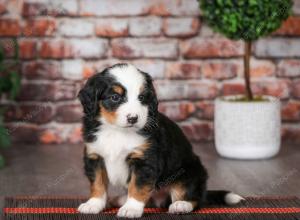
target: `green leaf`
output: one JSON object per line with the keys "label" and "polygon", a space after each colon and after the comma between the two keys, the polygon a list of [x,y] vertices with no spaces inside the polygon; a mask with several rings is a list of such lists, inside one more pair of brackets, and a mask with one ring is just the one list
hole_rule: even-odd
{"label": "green leaf", "polygon": [[0,147],[5,147],[5,148],[11,145],[10,135],[9,135],[8,131],[4,126],[0,124]]}
{"label": "green leaf", "polygon": [[3,62],[4,58],[4,50],[2,46],[0,48],[0,64]]}
{"label": "green leaf", "polygon": [[17,95],[18,94],[20,89],[21,81],[19,74],[15,72],[12,72],[10,75],[10,81],[11,85],[10,96],[11,99],[15,99]]}
{"label": "green leaf", "polygon": [[259,38],[270,34],[274,31],[279,28],[281,24],[291,13],[293,2],[292,0],[275,0],[271,1],[267,0],[199,0],[204,20],[215,30],[231,39],[242,39],[246,41],[253,41]]}
{"label": "green leaf", "polygon": [[5,165],[5,161],[4,157],[0,154],[0,169],[4,167]]}
{"label": "green leaf", "polygon": [[2,78],[1,76],[0,85],[0,93],[6,92],[9,91],[10,87],[11,87],[11,83],[9,77],[5,76],[3,76]]}

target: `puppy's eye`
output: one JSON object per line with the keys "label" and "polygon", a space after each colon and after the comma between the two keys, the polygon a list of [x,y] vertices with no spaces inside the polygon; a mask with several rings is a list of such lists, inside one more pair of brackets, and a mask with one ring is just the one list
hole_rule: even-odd
{"label": "puppy's eye", "polygon": [[119,102],[121,100],[121,96],[117,94],[113,94],[115,95],[110,96],[110,100],[113,102]]}
{"label": "puppy's eye", "polygon": [[143,95],[139,95],[138,98],[141,102],[142,101],[145,99],[145,96]]}

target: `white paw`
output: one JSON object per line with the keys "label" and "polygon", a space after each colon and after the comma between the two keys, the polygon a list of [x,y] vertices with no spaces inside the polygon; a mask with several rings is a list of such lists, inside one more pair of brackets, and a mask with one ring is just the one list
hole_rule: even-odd
{"label": "white paw", "polygon": [[169,206],[169,213],[176,214],[184,213],[188,213],[192,211],[193,210],[193,206],[192,203],[185,201],[177,201],[173,203]]}
{"label": "white paw", "polygon": [[118,217],[134,218],[138,218],[142,216],[144,209],[144,203],[138,201],[132,198],[128,199],[127,199],[126,203],[120,208],[117,214]]}
{"label": "white paw", "polygon": [[104,198],[90,198],[87,202],[83,203],[78,207],[78,211],[81,213],[88,214],[96,214],[103,210],[105,208],[106,202]]}

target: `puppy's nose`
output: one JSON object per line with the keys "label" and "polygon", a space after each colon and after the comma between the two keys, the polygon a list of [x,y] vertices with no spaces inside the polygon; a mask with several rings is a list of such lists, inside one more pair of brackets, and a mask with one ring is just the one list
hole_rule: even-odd
{"label": "puppy's nose", "polygon": [[136,115],[133,116],[129,114],[128,116],[127,114],[127,119],[128,123],[133,124],[137,123],[138,119],[138,116]]}

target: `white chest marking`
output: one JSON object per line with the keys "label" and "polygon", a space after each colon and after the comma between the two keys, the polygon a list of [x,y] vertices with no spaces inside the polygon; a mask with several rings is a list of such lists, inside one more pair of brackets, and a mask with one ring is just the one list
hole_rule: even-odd
{"label": "white chest marking", "polygon": [[94,153],[99,155],[103,157],[108,175],[109,181],[112,185],[126,187],[127,177],[128,179],[129,170],[128,166],[125,160],[128,155],[136,148],[144,144],[145,142],[145,138],[133,131],[123,129],[113,128],[109,126],[102,126],[100,131],[96,132],[97,139],[95,142],[87,144],[88,153]]}

